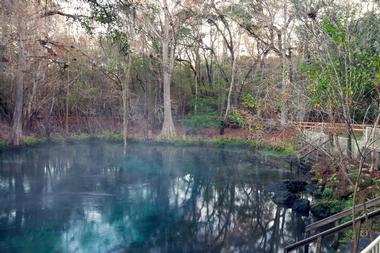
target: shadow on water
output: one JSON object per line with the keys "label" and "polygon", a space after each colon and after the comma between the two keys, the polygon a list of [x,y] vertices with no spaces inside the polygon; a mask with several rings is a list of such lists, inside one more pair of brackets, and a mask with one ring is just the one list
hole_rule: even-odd
{"label": "shadow on water", "polygon": [[125,156],[122,145],[96,142],[88,143],[48,145],[0,155],[0,252],[207,252],[281,252],[285,245],[300,238],[305,224],[304,218],[295,215],[291,210],[276,206],[271,199],[271,195],[263,189],[268,185],[295,176],[287,164],[279,160],[272,160],[258,154],[239,149],[228,150],[224,149],[196,147],[147,146],[139,144],[129,145]]}

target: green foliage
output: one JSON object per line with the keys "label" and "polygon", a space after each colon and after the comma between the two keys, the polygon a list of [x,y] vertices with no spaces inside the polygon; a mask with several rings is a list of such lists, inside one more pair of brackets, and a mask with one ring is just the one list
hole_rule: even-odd
{"label": "green foliage", "polygon": [[[153,144],[159,144],[179,146],[190,146],[194,145],[203,146],[217,147],[240,148],[251,148],[267,155],[279,157],[285,157],[294,154],[294,149],[290,146],[283,147],[270,145],[265,143],[258,143],[254,140],[251,140],[239,138],[215,138],[193,137],[188,137],[159,138],[159,137],[153,140]],[[101,140],[115,142],[122,142],[123,138],[122,134],[113,132],[106,132],[98,135],[78,134],[74,134],[66,139],[68,142],[95,140]],[[42,144],[49,142],[61,142],[65,140],[62,136],[56,135],[58,136],[46,137],[28,137],[24,139],[24,146],[30,146]],[[128,142],[135,143],[143,143],[147,141],[143,138],[137,137],[128,137]],[[9,147],[4,141],[0,139],[0,150]]]}
{"label": "green foliage", "polygon": [[344,207],[341,201],[339,200],[333,199],[335,200],[327,200],[323,199],[316,202],[311,205],[311,212],[316,216],[320,218],[324,218],[330,216],[343,210]]}
{"label": "green foliage", "polygon": [[258,151],[263,154],[271,156],[282,157],[288,156],[294,154],[294,150],[292,146],[282,147],[276,146],[264,143],[259,143],[254,140],[243,139],[239,138],[210,138],[188,137],[176,137],[172,138],[165,138],[163,139],[159,138],[155,140],[155,143],[160,144],[166,144],[178,146],[198,145],[203,146],[222,147],[226,147],[230,148],[234,147],[239,148],[251,148]]}
{"label": "green foliage", "polygon": [[379,178],[375,178],[377,179],[374,179],[374,184],[378,187],[380,187],[380,179]]}
{"label": "green foliage", "polygon": [[45,143],[49,141],[49,138],[47,137],[26,137],[23,141],[25,145],[29,146],[32,145],[42,144]]}
{"label": "green foliage", "polygon": [[233,5],[235,6],[231,6],[224,8],[223,12],[227,14],[231,15],[237,18],[244,19],[242,20],[247,20],[251,18],[251,14],[247,12],[247,8],[246,10],[243,5]]}
{"label": "green foliage", "polygon": [[244,109],[251,110],[255,110],[257,105],[255,98],[250,94],[247,94],[243,96],[242,101],[242,105]]}
{"label": "green foliage", "polygon": [[265,155],[267,155],[275,157],[286,157],[295,154],[295,150],[292,146],[278,147],[272,146],[264,143],[260,143],[255,146],[259,148],[259,152]]}
{"label": "green foliage", "polygon": [[93,136],[90,135],[85,133],[81,133],[79,134],[75,134],[71,135],[68,139],[70,141],[79,141],[91,139]]}
{"label": "green foliage", "polygon": [[322,198],[326,200],[327,199],[331,200],[332,199],[336,199],[337,197],[336,193],[335,193],[334,189],[330,188],[325,188],[322,193]]}
{"label": "green foliage", "polygon": [[91,24],[90,20],[84,19],[80,19],[79,22],[81,25],[85,30],[88,34],[92,35],[93,33],[94,28]]}
{"label": "green foliage", "polygon": [[218,113],[214,111],[215,112],[207,112],[193,113],[195,112],[189,113],[188,118],[182,120],[181,123],[185,126],[192,129],[196,130],[202,128],[217,128],[219,125],[219,117]]}
{"label": "green foliage", "polygon": [[339,239],[339,243],[346,244],[351,243],[352,241],[353,235],[353,231],[352,229],[348,229],[343,232],[343,236]]}
{"label": "green foliage", "polygon": [[118,17],[116,7],[118,5],[107,4],[102,1],[92,0],[86,0],[89,4],[92,11],[91,15],[91,19],[100,23],[105,24],[111,24],[117,21]]}
{"label": "green foliage", "polygon": [[108,141],[116,142],[123,141],[123,135],[119,133],[109,132],[107,132],[96,136],[97,138]]}
{"label": "green foliage", "polygon": [[[331,38],[330,42],[326,46],[328,51],[325,58],[313,60],[311,63],[303,65],[301,68],[309,79],[310,81],[307,91],[311,99],[312,105],[318,110],[330,111],[332,109],[337,113],[343,113],[343,105],[347,107],[345,111],[350,110],[355,120],[362,121],[365,115],[370,117],[375,114],[376,106],[378,102],[377,88],[380,79],[378,77],[380,70],[380,55],[368,54],[368,51],[361,42],[365,39],[360,35],[361,31],[347,23],[350,19],[344,18],[337,18],[332,21],[326,18],[322,19],[321,26],[326,35]],[[372,108],[368,113],[368,107]],[[374,46],[368,45],[371,49]],[[350,32],[350,36],[346,35]]]}
{"label": "green foliage", "polygon": [[129,42],[127,34],[118,30],[114,30],[111,34],[112,42],[116,45],[118,46],[119,51],[122,55],[127,56],[129,53]]}
{"label": "green foliage", "polygon": [[328,18],[324,17],[322,21],[322,27],[325,33],[326,32],[330,37],[331,35],[332,40],[339,46],[343,46],[343,44],[347,42],[347,33],[344,29],[342,23],[343,22],[331,22]]}
{"label": "green foliage", "polygon": [[335,190],[332,188],[327,188],[329,187],[324,188],[320,187],[322,188],[319,188],[313,192],[314,197],[323,201],[335,200],[339,200],[339,196],[337,195]]}
{"label": "green foliage", "polygon": [[353,204],[353,198],[350,198],[346,200],[343,202],[344,209],[352,208]]}
{"label": "green foliage", "polygon": [[188,115],[187,118],[183,119],[181,122],[183,125],[194,130],[202,128],[215,128],[219,127],[219,113],[217,109],[220,102],[219,99],[212,96],[198,96],[198,98],[191,98],[190,104],[193,109]]}
{"label": "green foliage", "polygon": [[[358,20],[357,27],[357,31],[358,35],[353,40],[353,45],[357,48],[362,52],[369,56],[380,56],[380,17],[379,13],[373,12],[367,12],[362,18]],[[365,38],[364,40],[361,38]]]}
{"label": "green foliage", "polygon": [[5,141],[1,139],[0,140],[0,150],[3,149],[7,148],[7,145]]}
{"label": "green foliage", "polygon": [[60,142],[64,141],[64,137],[59,135],[54,135],[56,136],[52,136],[48,139],[50,139],[50,141],[55,142]]}
{"label": "green foliage", "polygon": [[229,114],[227,118],[227,122],[228,121],[231,123],[236,124],[241,127],[244,123],[244,120],[242,116],[239,112],[234,112],[230,114]]}

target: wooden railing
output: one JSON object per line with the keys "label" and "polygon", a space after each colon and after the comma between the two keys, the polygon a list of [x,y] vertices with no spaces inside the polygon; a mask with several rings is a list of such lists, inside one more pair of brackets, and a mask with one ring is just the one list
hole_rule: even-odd
{"label": "wooden railing", "polygon": [[376,239],[363,250],[362,249],[361,253],[380,253],[380,237],[379,235]]}
{"label": "wooden railing", "polygon": [[[316,253],[321,253],[321,247],[322,239],[327,236],[331,235],[336,234],[342,230],[352,225],[352,220],[342,224],[339,222],[344,218],[350,216],[352,213],[352,209],[348,209],[336,214],[306,226],[305,230],[306,238],[297,242],[287,246],[284,251],[287,253],[300,247],[304,247],[304,252],[308,252],[310,243],[316,242]],[[364,204],[358,205],[355,208],[356,211],[362,211],[366,208],[372,208],[370,207],[380,206],[380,197],[368,201]],[[361,223],[367,219],[373,218],[380,215],[380,209],[378,209],[366,215],[361,216],[355,219],[355,223],[360,227]],[[310,236],[311,231],[333,223],[335,226],[322,232]]]}
{"label": "wooden railing", "polygon": [[[350,216],[352,213],[352,209],[348,209],[343,211],[311,224],[306,226],[305,231],[306,233],[310,233],[312,231],[332,223],[339,222],[344,218]],[[380,197],[378,197],[368,201],[364,204],[357,205],[355,208],[356,211],[362,211],[366,208],[377,207],[375,206],[380,206]]]}
{"label": "wooden railing", "polygon": [[[303,246],[308,245],[311,243],[316,241],[317,243],[316,249],[316,253],[320,253],[321,251],[321,243],[323,238],[327,236],[335,234],[351,226],[352,226],[353,221],[351,220],[349,221],[344,223],[314,235],[310,236],[309,237],[290,245],[289,245],[284,249],[285,253],[291,252],[291,251]],[[355,219],[355,223],[359,226],[367,219],[371,219],[380,215],[380,209],[379,209],[372,212],[371,212],[367,215],[363,215]]]}
{"label": "wooden railing", "polygon": [[316,145],[314,146],[316,147],[311,146],[311,148],[308,146],[307,145],[302,149],[298,151],[298,158],[299,160],[303,159],[316,151],[319,151],[319,149],[322,145],[323,146],[329,142],[329,140],[326,141],[320,144]]}
{"label": "wooden railing", "polygon": [[[316,130],[325,132],[336,133],[346,133],[347,131],[347,124],[345,123],[340,123],[310,122],[292,122],[293,125],[299,128],[303,129]],[[363,124],[351,124],[352,130],[355,134],[356,133],[360,134],[364,132],[367,127],[373,127],[373,125]]]}

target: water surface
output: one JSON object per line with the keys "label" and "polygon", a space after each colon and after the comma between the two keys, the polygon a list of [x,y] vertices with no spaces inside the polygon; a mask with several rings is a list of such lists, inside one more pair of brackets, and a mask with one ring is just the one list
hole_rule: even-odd
{"label": "water surface", "polygon": [[297,177],[296,173],[291,171],[288,163],[284,160],[267,157],[247,150],[198,147],[177,147],[131,144],[125,156],[121,144],[90,141],[72,144],[53,144],[0,154],[0,252],[32,253],[57,252],[150,252],[154,253],[177,252],[281,252],[284,246],[300,238],[305,224],[303,219],[290,210],[277,206],[272,202],[270,193],[264,190],[266,186],[284,179]]}

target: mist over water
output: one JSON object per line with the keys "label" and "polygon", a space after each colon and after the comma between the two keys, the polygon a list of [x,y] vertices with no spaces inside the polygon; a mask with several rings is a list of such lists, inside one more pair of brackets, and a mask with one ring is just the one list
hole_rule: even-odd
{"label": "mist over water", "polygon": [[32,253],[37,252],[206,252],[281,252],[284,246],[301,238],[306,219],[298,216],[289,209],[279,207],[273,203],[271,194],[264,190],[266,186],[284,179],[297,177],[296,172],[291,171],[286,161],[269,157],[246,150],[198,147],[179,147],[130,144],[125,156],[121,144],[91,141],[72,144],[53,144],[0,154],[0,252]]}

